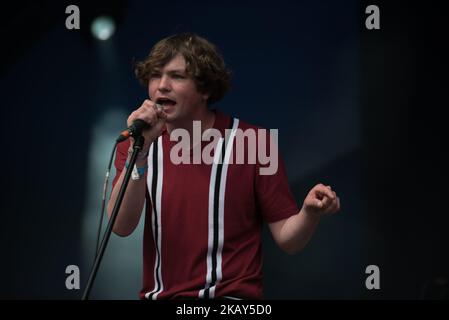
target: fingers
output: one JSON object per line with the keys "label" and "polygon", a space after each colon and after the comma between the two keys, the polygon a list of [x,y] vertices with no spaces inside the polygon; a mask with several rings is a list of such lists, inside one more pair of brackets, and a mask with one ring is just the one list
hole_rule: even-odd
{"label": "fingers", "polygon": [[151,125],[153,125],[160,119],[166,119],[166,115],[162,108],[158,108],[156,104],[150,100],[146,99],[138,109],[132,112],[127,121],[129,127],[134,121],[138,119],[142,120]]}
{"label": "fingers", "polygon": [[158,119],[157,114],[157,108],[155,103],[150,100],[146,99],[139,110],[141,110],[140,115],[145,122],[151,125],[154,125]]}
{"label": "fingers", "polygon": [[158,118],[165,120],[167,119],[167,115],[163,109],[164,108],[160,105],[155,105],[157,106],[156,111]]}
{"label": "fingers", "polygon": [[335,191],[332,190],[331,186],[325,186],[322,184],[318,184],[310,191],[309,196],[308,205],[313,207],[318,210],[324,214],[330,214],[338,212],[340,209],[340,200]]}
{"label": "fingers", "polygon": [[328,207],[328,208],[325,209],[325,213],[329,214],[333,214],[339,211],[340,207],[340,201],[338,197],[336,197],[334,201],[332,201]]}
{"label": "fingers", "polygon": [[317,196],[317,198],[321,198],[325,196],[333,200],[335,197],[335,192],[332,191],[330,186],[325,186],[322,184],[317,184],[313,189]]}
{"label": "fingers", "polygon": [[312,202],[312,206],[314,206],[319,209],[323,208],[324,206],[324,205],[323,201],[322,201],[318,199],[317,198],[314,202],[313,204]]}

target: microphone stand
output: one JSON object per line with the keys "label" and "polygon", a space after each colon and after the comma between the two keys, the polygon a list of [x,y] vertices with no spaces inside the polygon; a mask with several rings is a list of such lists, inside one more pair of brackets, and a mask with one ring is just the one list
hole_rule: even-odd
{"label": "microphone stand", "polygon": [[102,241],[100,246],[99,251],[96,257],[88,280],[87,285],[82,297],[82,300],[88,300],[90,292],[107,245],[116,219],[123,199],[125,194],[128,183],[137,158],[138,152],[141,151],[144,144],[144,138],[140,135],[135,137],[135,141],[133,147],[133,152],[121,187],[108,224]]}

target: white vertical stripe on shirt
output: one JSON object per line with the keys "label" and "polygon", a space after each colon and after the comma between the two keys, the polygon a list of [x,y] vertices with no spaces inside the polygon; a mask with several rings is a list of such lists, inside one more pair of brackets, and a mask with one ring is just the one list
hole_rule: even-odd
{"label": "white vertical stripe on shirt", "polygon": [[226,188],[227,174],[228,166],[233,147],[234,138],[236,133],[236,129],[238,128],[239,120],[234,117],[234,122],[232,130],[228,141],[226,147],[225,155],[222,168],[219,192],[219,220],[218,224],[219,230],[218,239],[217,262],[217,272],[216,270],[217,277],[215,285],[210,288],[210,296],[212,299],[215,295],[215,291],[217,284],[221,281],[222,277],[222,252],[224,241],[224,213]]}
{"label": "white vertical stripe on shirt", "polygon": [[[162,238],[161,213],[161,208],[163,177],[163,155],[162,136],[160,136],[157,141],[158,145],[157,174],[156,199],[151,199],[151,201],[155,201],[156,211],[155,213],[153,209],[152,220],[153,237],[155,237],[156,232],[155,227],[157,221],[158,235],[157,239],[154,239],[157,250],[155,254],[154,277],[154,289],[150,292],[146,293],[145,296],[148,300],[151,294],[151,299],[156,300],[158,295],[164,290],[162,275],[162,253],[161,249],[162,247],[161,242]],[[154,151],[153,147],[154,143],[150,146],[150,151],[148,159],[150,169],[148,175],[147,183],[151,197],[152,192],[153,172],[154,172],[153,163]],[[160,288],[158,288],[158,278],[160,283]]]}
{"label": "white vertical stripe on shirt", "polygon": [[[209,192],[208,237],[207,272],[205,288],[200,290],[199,294],[199,298],[205,298],[205,290],[209,289],[209,298],[214,298],[216,286],[222,280],[222,252],[224,241],[224,210],[226,186],[228,164],[232,153],[234,139],[239,122],[239,120],[234,118],[232,130],[228,140],[226,143],[226,148],[224,158],[222,154],[224,139],[220,139],[215,150],[214,162],[212,167]],[[214,232],[214,209],[215,197],[219,196],[218,205],[218,242],[216,256],[217,265],[215,270],[216,280],[212,286],[212,260]],[[223,159],[220,178],[219,195],[215,194],[215,190],[217,177],[217,169],[220,159]]]}
{"label": "white vertical stripe on shirt", "polygon": [[199,294],[199,298],[204,298],[204,293],[205,289],[209,288],[212,281],[212,261],[213,241],[214,223],[213,219],[214,211],[215,187],[216,181],[217,167],[220,161],[222,150],[222,144],[224,143],[224,139],[220,138],[215,149],[214,161],[213,162],[211,172],[209,191],[208,216],[208,241],[207,264],[206,283],[205,288],[200,290]]}
{"label": "white vertical stripe on shirt", "polygon": [[161,242],[162,238],[161,212],[162,204],[161,206],[162,196],[163,174],[163,155],[162,136],[160,136],[158,140],[158,170],[157,189],[156,198],[157,196],[156,205],[157,209],[158,227],[158,247],[160,263],[159,262],[158,277],[159,277],[161,286],[159,291],[154,294],[153,300],[156,300],[159,293],[163,291],[164,288],[162,276],[162,246]]}
{"label": "white vertical stripe on shirt", "polygon": [[[151,202],[155,201],[152,198],[152,192],[153,168],[153,157],[154,147],[153,149],[154,144],[151,144],[149,151],[148,160],[147,158],[149,168],[147,178],[147,186],[151,201]],[[155,287],[154,288],[151,292],[147,292],[145,295],[146,298],[149,299],[149,295],[156,290],[157,281],[156,276],[156,271],[158,260],[158,256],[157,252],[155,252],[154,275],[154,283]],[[152,213],[151,222],[153,238],[156,247],[156,244],[157,246],[156,239],[154,238],[155,234],[155,215],[156,213],[154,212],[152,204],[151,205],[151,211]],[[146,205],[150,205],[148,202]]]}

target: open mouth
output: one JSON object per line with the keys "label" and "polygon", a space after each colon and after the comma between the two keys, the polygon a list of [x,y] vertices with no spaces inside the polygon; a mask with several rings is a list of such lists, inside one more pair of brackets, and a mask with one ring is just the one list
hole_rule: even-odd
{"label": "open mouth", "polygon": [[156,103],[162,105],[164,107],[170,107],[175,105],[176,103],[177,102],[168,98],[158,98],[156,101]]}

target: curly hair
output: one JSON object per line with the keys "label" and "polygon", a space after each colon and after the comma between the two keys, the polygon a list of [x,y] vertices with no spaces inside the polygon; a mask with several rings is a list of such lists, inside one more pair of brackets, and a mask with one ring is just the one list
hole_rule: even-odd
{"label": "curly hair", "polygon": [[231,75],[230,71],[226,68],[224,60],[216,46],[205,39],[193,33],[184,33],[171,36],[161,40],[154,46],[146,59],[135,64],[135,73],[137,78],[143,86],[147,86],[153,70],[162,68],[166,64],[178,54],[182,55],[186,62],[186,71],[188,75],[192,77],[199,92],[209,94],[208,104],[212,104],[222,99],[225,94],[229,90]]}

